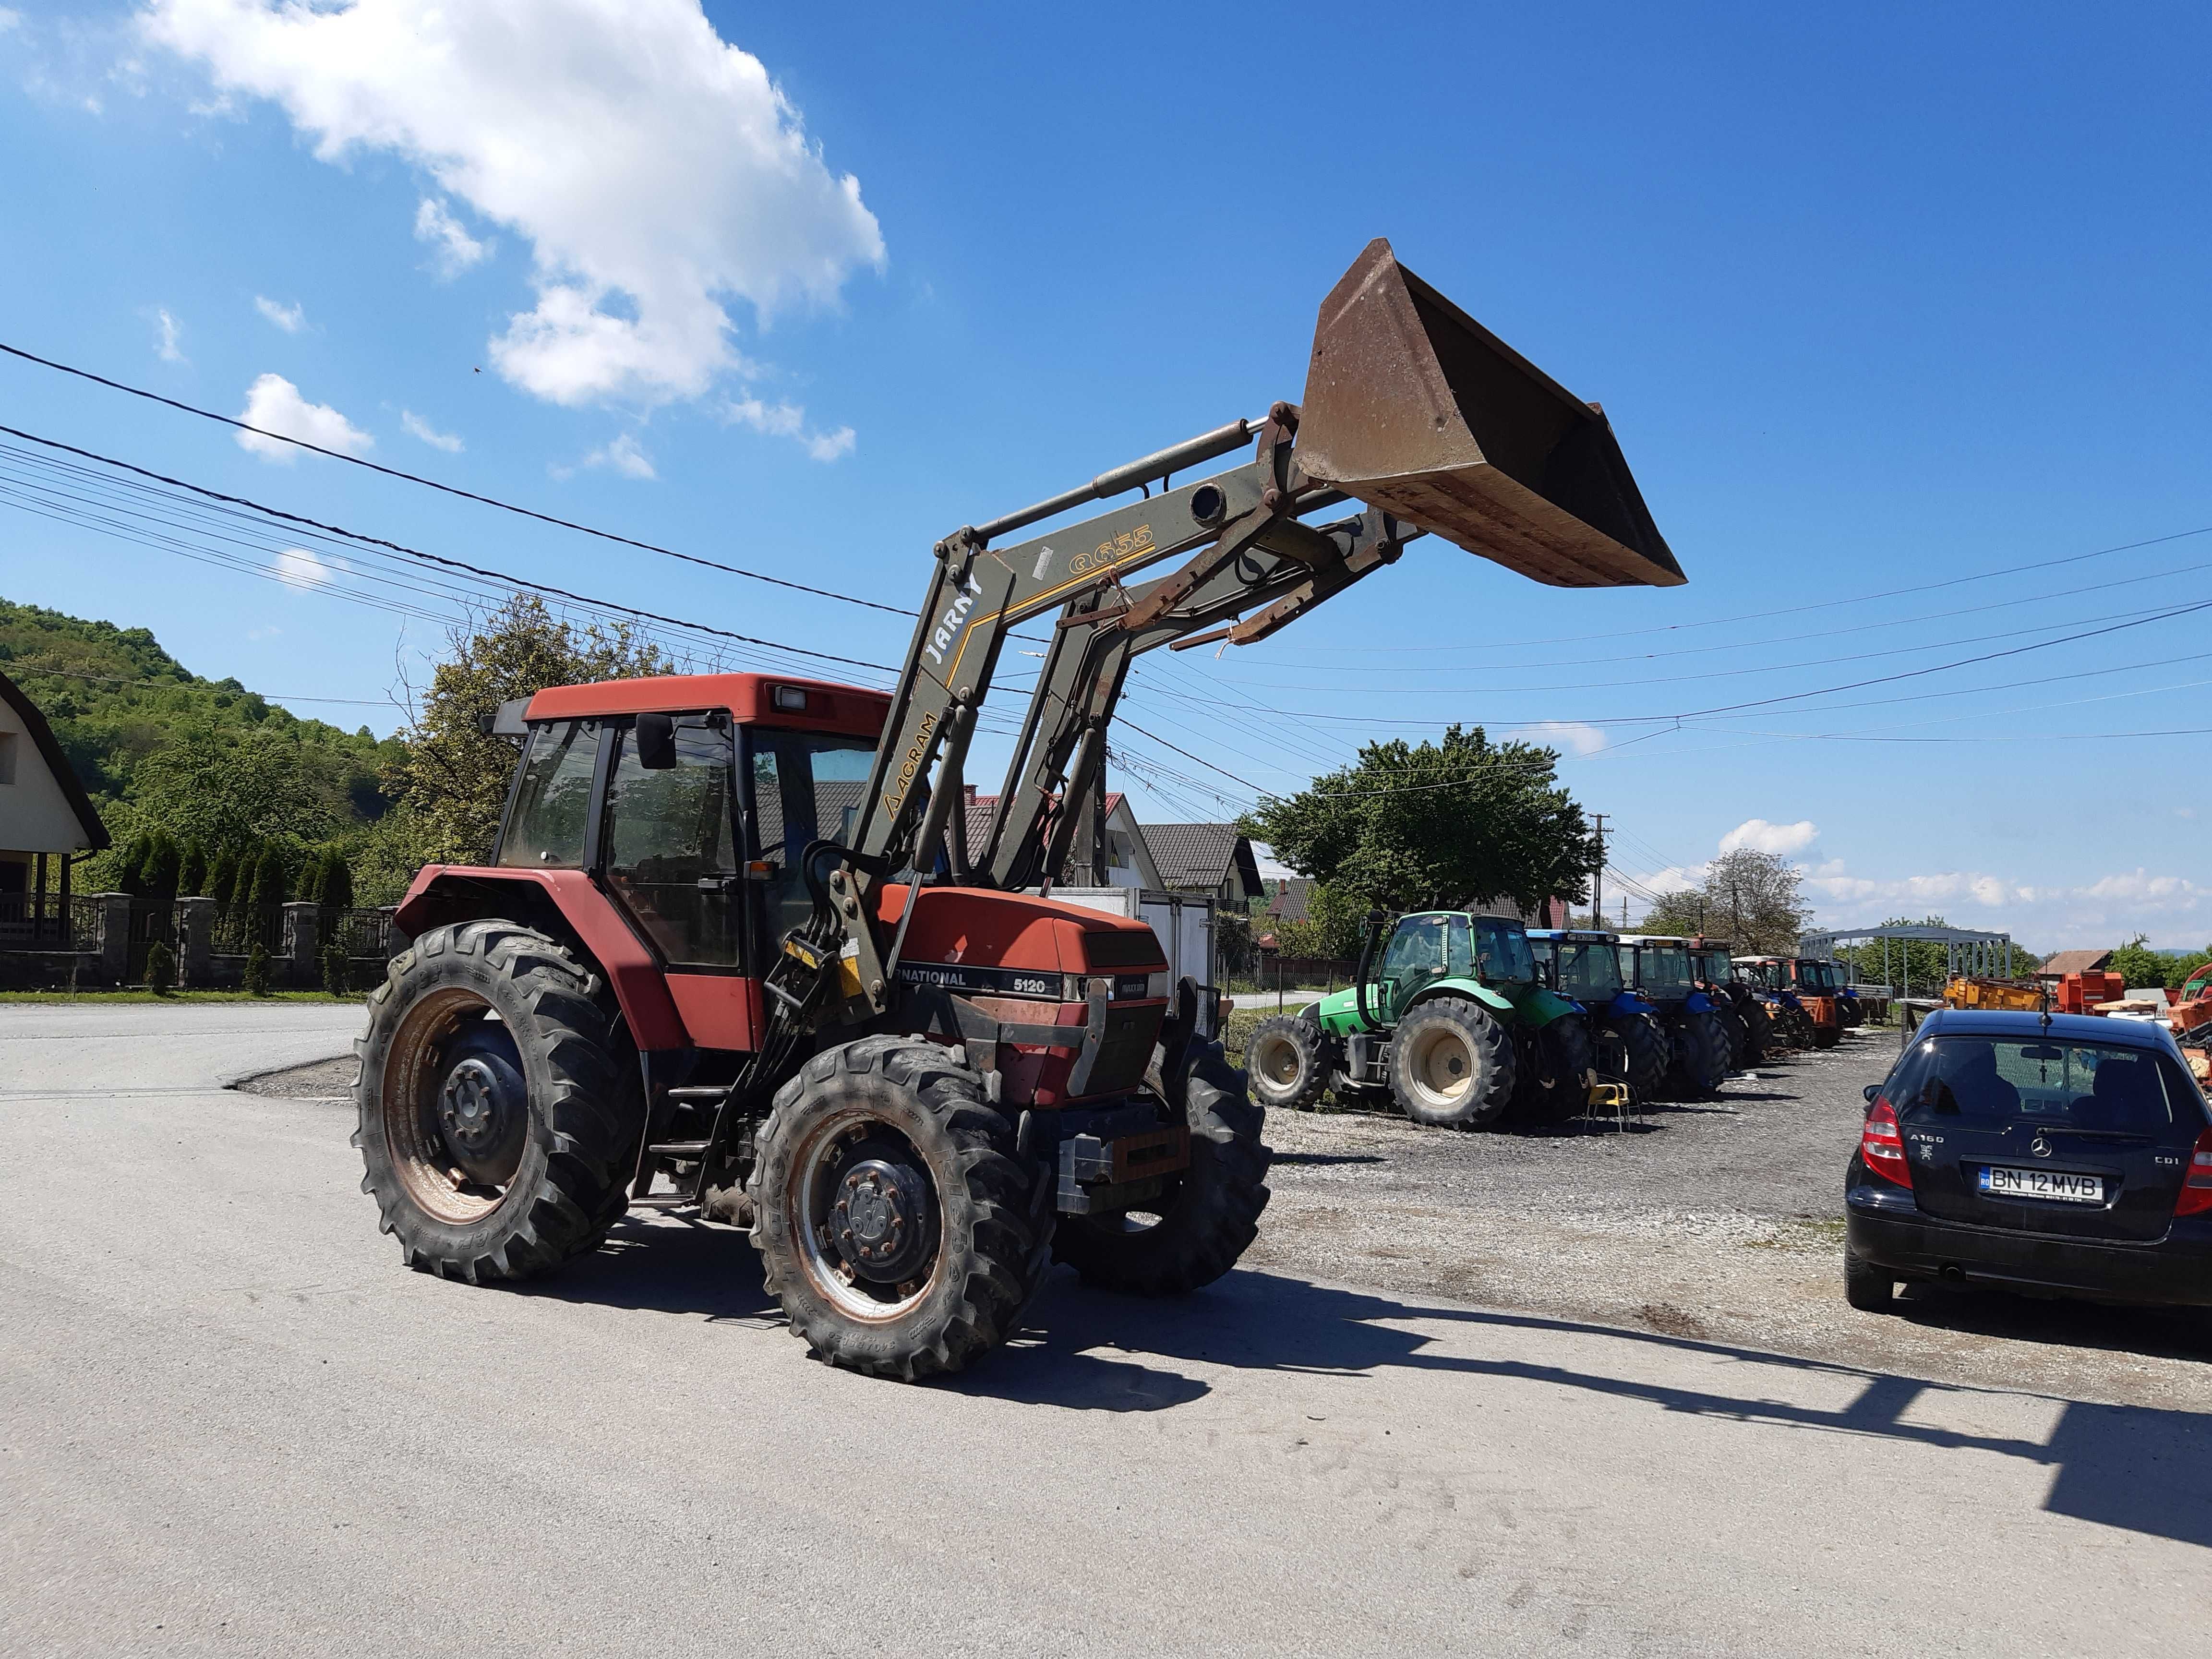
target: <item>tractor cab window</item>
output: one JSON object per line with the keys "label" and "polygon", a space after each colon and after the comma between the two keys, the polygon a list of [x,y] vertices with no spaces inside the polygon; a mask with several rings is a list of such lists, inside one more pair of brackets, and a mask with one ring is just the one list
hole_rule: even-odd
{"label": "tractor cab window", "polygon": [[499,849],[500,866],[579,869],[582,865],[594,769],[602,730],[600,720],[581,720],[540,724],[533,727],[509,822]]}
{"label": "tractor cab window", "polygon": [[1663,1000],[1686,997],[1691,988],[1692,977],[1689,951],[1684,945],[1638,945],[1638,989],[1647,995]]}
{"label": "tractor cab window", "polygon": [[755,727],[748,729],[749,778],[758,855],[775,867],[766,888],[769,939],[777,939],[807,920],[812,906],[799,864],[807,846],[819,838],[848,845],[875,756],[875,743],[864,738]]}
{"label": "tractor cab window", "polygon": [[624,733],[611,771],[602,838],[608,884],[671,965],[733,966],[739,961],[739,870],[732,805],[732,743],[726,715],[684,715],[676,722],[672,766],[649,769],[641,764],[634,734]]}
{"label": "tractor cab window", "polygon": [[1455,972],[1466,973],[1470,956],[1465,918],[1431,913],[1401,918],[1384,951],[1379,971],[1387,1009],[1395,1012],[1403,1010],[1426,985]]}
{"label": "tractor cab window", "polygon": [[1556,988],[1565,994],[1585,1001],[1608,1002],[1624,988],[1616,948],[1609,942],[1563,940],[1559,942]]}
{"label": "tractor cab window", "polygon": [[1498,918],[1477,917],[1474,922],[1476,963],[1480,979],[1485,983],[1534,983],[1536,978],[1535,963],[1525,930],[1520,924]]}

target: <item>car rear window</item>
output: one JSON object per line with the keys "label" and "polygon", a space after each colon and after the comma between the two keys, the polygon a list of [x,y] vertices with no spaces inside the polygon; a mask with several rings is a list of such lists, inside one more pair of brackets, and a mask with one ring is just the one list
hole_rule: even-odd
{"label": "car rear window", "polygon": [[1954,1036],[1926,1039],[1904,1057],[1883,1090],[1899,1112],[1993,1123],[2017,1121],[2080,1129],[2159,1133],[2178,1124],[2201,1125],[2205,1112],[2198,1090],[2166,1056],[2154,1051],[2118,1045]]}

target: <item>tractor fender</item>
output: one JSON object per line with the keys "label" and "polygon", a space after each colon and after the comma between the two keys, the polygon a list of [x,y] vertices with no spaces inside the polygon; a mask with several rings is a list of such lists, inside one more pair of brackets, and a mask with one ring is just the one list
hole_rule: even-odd
{"label": "tractor fender", "polygon": [[1450,978],[1434,981],[1424,988],[1397,1016],[1401,1021],[1413,1007],[1447,996],[1474,1001],[1494,1015],[1509,1021],[1515,1018],[1515,1006],[1498,993],[1474,981],[1457,978]]}
{"label": "tractor fender", "polygon": [[1634,991],[1624,990],[1615,995],[1607,1006],[1607,1017],[1617,1019],[1627,1019],[1639,1014],[1656,1012],[1654,1005]]}
{"label": "tractor fender", "polygon": [[1348,988],[1325,996],[1314,1008],[1316,1019],[1323,1031],[1333,1036],[1343,1037],[1362,1030],[1355,990]]}
{"label": "tractor fender", "polygon": [[1682,1006],[1686,1012],[1692,1013],[1712,1012],[1716,1006],[1711,998],[1702,991],[1692,990],[1686,999]]}
{"label": "tractor fender", "polygon": [[663,970],[607,897],[582,871],[429,866],[419,872],[395,915],[396,924],[410,938],[453,922],[490,917],[508,919],[575,945],[611,984],[636,1047],[648,1051],[693,1047]]}
{"label": "tractor fender", "polygon": [[1517,1004],[1510,1005],[1521,1024],[1532,1029],[1540,1029],[1565,1016],[1583,1012],[1582,1006],[1571,1000],[1538,985],[1525,994]]}

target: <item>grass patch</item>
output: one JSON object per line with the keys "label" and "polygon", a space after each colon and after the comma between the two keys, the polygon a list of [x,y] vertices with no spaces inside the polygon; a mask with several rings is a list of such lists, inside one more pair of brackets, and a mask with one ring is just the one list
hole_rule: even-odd
{"label": "grass patch", "polygon": [[[187,990],[159,994],[140,988],[119,990],[64,991],[0,991],[0,1005],[16,1004],[83,1006],[106,1006],[147,1004],[332,1003],[335,1000],[324,991],[276,991],[265,997],[254,997],[242,991],[215,990]],[[359,1001],[361,998],[349,996],[343,1001]]]}
{"label": "grass patch", "polygon": [[1790,1218],[1778,1223],[1776,1236],[1769,1240],[1743,1240],[1745,1248],[1782,1250],[1841,1251],[1846,1239],[1846,1224],[1841,1218]]}

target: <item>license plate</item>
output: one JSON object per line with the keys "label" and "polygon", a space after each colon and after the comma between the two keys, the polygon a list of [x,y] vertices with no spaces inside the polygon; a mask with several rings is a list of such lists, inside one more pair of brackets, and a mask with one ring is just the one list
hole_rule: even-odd
{"label": "license plate", "polygon": [[1979,1170],[1978,1185],[1982,1193],[1992,1197],[2033,1199],[2079,1203],[2101,1204],[2104,1197],[2102,1177],[2033,1169],[1987,1166]]}

